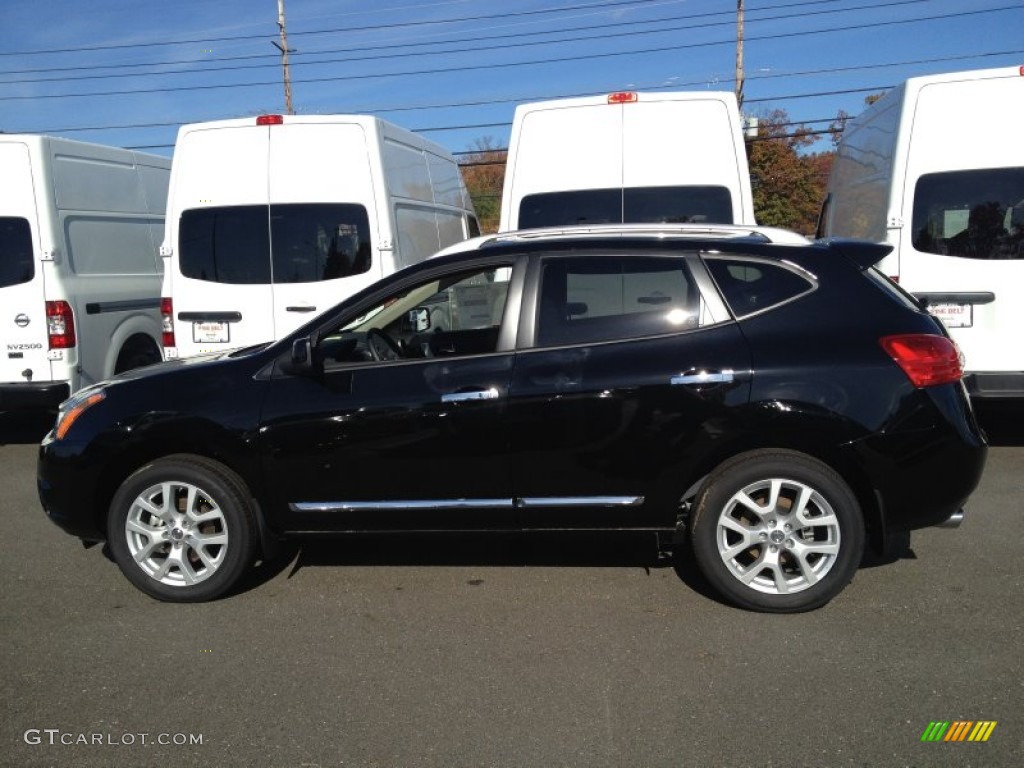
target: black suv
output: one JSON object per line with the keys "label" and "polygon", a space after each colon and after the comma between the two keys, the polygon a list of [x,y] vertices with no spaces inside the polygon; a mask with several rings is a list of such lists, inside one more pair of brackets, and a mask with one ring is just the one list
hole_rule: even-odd
{"label": "black suv", "polygon": [[223,595],[281,536],[362,531],[646,530],[677,534],[676,557],[691,557],[722,596],[745,608],[786,613],[820,607],[844,588],[858,568],[866,542],[881,549],[919,527],[956,523],[982,472],[987,449],[962,386],[960,354],[938,322],[873,267],[889,247],[849,241],[813,242],[777,229],[667,225],[528,232],[476,239],[398,273],[343,302],[275,344],[155,365],[80,391],[66,402],[40,450],[38,489],[48,517],[85,541],[105,540],[124,574],[141,590],[164,601],[201,601]]}

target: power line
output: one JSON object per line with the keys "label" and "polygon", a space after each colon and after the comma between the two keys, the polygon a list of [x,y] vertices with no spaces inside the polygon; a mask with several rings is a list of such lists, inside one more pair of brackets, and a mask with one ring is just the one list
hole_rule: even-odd
{"label": "power line", "polygon": [[[965,54],[953,57],[940,57],[892,62],[860,63],[856,65],[789,72],[755,75],[747,79],[757,81],[784,78],[831,74],[853,71],[913,66],[1024,53],[1024,49],[1016,50]],[[491,99],[406,106],[395,106],[359,107],[352,112],[375,114],[440,109],[471,108],[504,104],[514,104],[596,94],[576,93],[527,94],[511,98]],[[49,134],[95,131],[145,129],[178,127],[182,122],[156,122],[98,126],[49,127],[25,132]],[[705,84],[697,81],[686,83],[677,82],[670,85],[643,85],[636,87],[637,91],[651,91],[683,88]],[[767,97],[747,100],[752,102],[779,101],[812,97],[820,94],[795,94],[787,96]],[[892,85],[879,85],[858,90],[862,92],[875,92],[887,89]],[[440,129],[414,129],[419,131],[467,129],[472,126],[453,126]],[[151,148],[164,148],[174,145],[151,145],[147,147],[130,147],[134,149]],[[836,95],[843,92],[828,92],[822,95]]]}
{"label": "power line", "polygon": [[[402,53],[378,53],[344,58],[305,60],[305,56],[333,53],[362,52],[366,46],[308,53],[291,63],[294,67],[307,67],[367,61],[406,59],[416,57],[437,56],[484,51],[574,43],[598,39],[607,39],[604,34],[590,35],[543,40],[511,42],[501,45],[488,44],[426,51],[406,51],[409,45],[443,45],[444,43],[414,43],[404,46],[383,46],[387,48],[402,48]],[[583,26],[570,29],[565,32],[586,32],[616,28],[615,39],[687,31],[732,25],[735,20],[665,26],[663,22],[684,20],[707,16],[731,16],[731,12],[693,14],[648,20]],[[27,78],[1,81],[0,85],[98,80],[138,77],[166,77],[234,71],[277,68],[278,62],[231,66],[204,66],[200,73],[195,69],[168,71],[95,74],[67,77]],[[867,10],[884,9],[888,10],[896,6],[921,4],[932,0],[897,0],[873,4],[763,17],[750,22],[757,23]],[[558,34],[553,32],[533,32],[520,34],[479,37],[477,41],[498,40],[508,41],[514,38]],[[650,25],[663,24],[658,29],[622,31],[623,26]],[[771,7],[777,9],[803,7],[809,4],[805,2]],[[196,61],[168,63],[164,65],[192,64],[194,68]],[[61,71],[77,71],[90,68],[89,67],[66,68]],[[119,65],[123,67],[162,66],[157,64],[142,65]],[[257,58],[266,59],[265,54]]]}
{"label": "power line", "polygon": [[[615,7],[641,5],[652,3],[663,4],[666,0],[620,0],[613,2],[589,3],[553,8],[480,15],[448,19],[428,20],[356,27],[345,27],[294,33],[292,36],[356,32],[450,24],[472,21],[529,16],[557,13],[574,10],[604,10]],[[263,39],[266,34],[258,34],[140,43],[112,44],[72,48],[41,50],[3,51],[0,56],[25,55],[43,55],[143,48]]]}
{"label": "power line", "polygon": [[[621,33],[624,27],[658,24],[709,17],[732,16],[731,11],[665,16],[658,18],[576,26],[559,31],[566,32],[581,32],[597,30],[614,29],[620,32],[615,37],[678,30],[681,26],[638,33]],[[70,67],[39,68],[7,71],[4,75],[71,72],[87,70],[194,65],[198,62],[193,59],[109,65],[78,65]],[[421,52],[407,50],[411,47],[437,46],[459,41],[445,40],[422,42],[406,42],[390,45],[376,45],[378,50],[398,49],[400,54],[386,54],[374,58],[402,58],[410,56],[436,55],[452,52],[463,52],[459,49]],[[768,21],[858,10],[887,9],[897,5],[914,4],[932,0],[900,0],[895,2],[810,12],[786,16],[770,16],[756,21]],[[475,36],[476,41],[502,40],[555,35],[558,31],[540,31],[482,36]],[[803,1],[761,7],[758,12],[805,7],[825,3],[833,3],[839,0],[801,0]],[[317,56],[329,54],[361,52],[367,49],[365,45],[300,52],[299,57]],[[145,72],[140,73],[97,75],[74,79],[174,74],[179,72]],[[204,71],[225,71],[277,66],[273,63],[249,66],[229,67],[204,67]],[[219,57],[216,61],[238,61],[269,58],[267,53],[243,56]],[[527,42],[522,45],[540,45],[582,40],[596,39],[591,36],[578,38]],[[4,83],[52,82],[66,78],[50,78],[34,80],[8,80]],[[351,61],[360,59],[336,59],[335,60],[300,62],[307,64]],[[711,26],[731,24],[730,20],[700,26]],[[483,50],[493,50],[495,46],[488,46]],[[681,27],[687,29],[701,27]],[[195,70],[182,70],[189,73]],[[473,51],[481,48],[467,49]]]}
{"label": "power line", "polygon": [[[748,42],[789,38],[809,34],[832,34],[840,32],[940,20],[1020,9],[1019,4],[995,8],[967,11],[903,20],[890,20],[816,30],[807,30],[747,37]],[[591,53],[580,56],[560,57],[529,61],[474,65],[474,70],[496,69],[573,62],[588,59],[596,59],[639,55],[722,45],[733,45],[733,39],[627,51]],[[219,89],[224,88],[246,88],[276,85],[276,80],[244,83],[192,85],[188,86],[80,93],[2,96],[0,101],[61,98],[98,97]],[[298,82],[310,83],[420,76],[432,74],[443,74],[463,71],[465,67],[441,67],[425,70],[383,73],[367,73],[316,78],[306,78]]]}

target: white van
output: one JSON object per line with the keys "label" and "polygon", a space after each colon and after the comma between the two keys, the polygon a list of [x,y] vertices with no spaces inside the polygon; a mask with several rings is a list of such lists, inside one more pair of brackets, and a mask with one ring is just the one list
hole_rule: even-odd
{"label": "white van", "polygon": [[161,320],[160,313],[161,262],[158,256],[169,179],[170,159],[127,150],[38,135],[0,134],[0,383],[0,411],[55,406],[79,388],[127,369],[160,361]]}
{"label": "white van", "polygon": [[286,335],[313,316],[386,275],[478,233],[473,207],[454,158],[442,147],[375,117],[344,115],[316,116],[267,116],[183,125],[179,131],[174,153],[164,241],[160,253],[167,259],[163,288],[164,355],[167,359],[270,341]]}
{"label": "white van", "polygon": [[909,291],[926,301],[932,312],[942,319],[963,351],[969,391],[977,398],[1024,397],[1024,186],[1024,66],[944,74],[910,79],[884,96],[845,127],[831,176],[819,228],[819,235],[861,238],[890,243],[895,249],[879,266]]}
{"label": "white van", "polygon": [[753,203],[747,158],[736,97],[730,92],[620,93],[605,96],[564,99],[519,105],[514,116],[505,175],[499,231],[583,224],[676,222],[681,223],[754,224]]}

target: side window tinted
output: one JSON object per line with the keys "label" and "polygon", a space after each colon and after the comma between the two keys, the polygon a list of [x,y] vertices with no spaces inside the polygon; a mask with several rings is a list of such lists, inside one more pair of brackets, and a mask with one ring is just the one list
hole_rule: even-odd
{"label": "side window tinted", "polygon": [[922,175],[916,184],[912,227],[914,248],[922,252],[976,259],[1024,259],[1024,168],[997,168]]}
{"label": "side window tinted", "polygon": [[512,271],[510,266],[496,268],[476,269],[438,277],[387,297],[320,337],[318,353],[327,364],[473,355],[495,352],[498,347],[500,329]]}
{"label": "side window tinted", "polygon": [[34,276],[34,263],[30,228],[27,219],[16,217],[0,217],[0,288],[30,282]]}
{"label": "side window tinted", "polygon": [[546,260],[542,268],[541,293],[537,323],[537,343],[542,346],[597,342],[677,332],[698,326],[700,315],[699,293],[683,258],[664,258],[629,255],[553,258]]}
{"label": "side window tinted", "polygon": [[814,283],[790,268],[777,264],[754,259],[719,257],[707,257],[706,264],[731,310],[736,317],[743,317],[780,304],[814,290]]}

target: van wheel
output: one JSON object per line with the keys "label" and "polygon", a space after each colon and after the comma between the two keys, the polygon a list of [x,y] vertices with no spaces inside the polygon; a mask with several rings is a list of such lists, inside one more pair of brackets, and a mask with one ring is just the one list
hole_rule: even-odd
{"label": "van wheel", "polygon": [[691,546],[700,570],[719,593],[739,606],[758,611],[785,613],[806,611],[821,607],[838,594],[851,580],[861,560],[865,536],[864,523],[859,504],[847,484],[832,469],[809,456],[791,451],[765,450],[740,455],[727,462],[711,474],[698,494],[691,524]]}
{"label": "van wheel", "polygon": [[137,335],[130,338],[121,349],[115,365],[114,373],[118,374],[130,370],[154,364],[163,361],[160,351],[148,336]]}
{"label": "van wheel", "polygon": [[199,602],[220,597],[235,586],[253,560],[255,547],[255,516],[245,485],[238,476],[220,463],[197,456],[174,455],[153,462],[139,469],[122,484],[113,498],[108,515],[108,537],[111,554],[123,573],[138,589],[159,600],[174,602]]}

